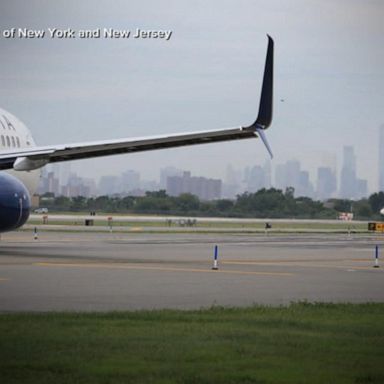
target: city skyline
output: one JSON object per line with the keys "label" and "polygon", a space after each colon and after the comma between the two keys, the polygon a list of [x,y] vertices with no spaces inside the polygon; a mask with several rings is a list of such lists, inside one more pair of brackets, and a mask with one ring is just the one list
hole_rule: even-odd
{"label": "city skyline", "polygon": [[[163,189],[171,196],[175,196],[179,193],[192,193],[203,199],[229,198],[233,199],[239,194],[246,192],[252,193],[264,188],[274,188],[284,190],[289,187],[293,187],[295,191],[295,196],[305,196],[319,200],[334,198],[358,199],[369,196],[373,191],[368,191],[367,180],[363,179],[356,171],[357,158],[353,146],[343,146],[343,161],[338,173],[334,167],[318,166],[314,181],[309,177],[309,173],[297,159],[293,159],[281,164],[272,165],[270,160],[240,169],[235,169],[231,164],[227,164],[225,177],[205,177],[202,172],[191,174],[191,170],[170,166],[160,168],[157,177],[150,180],[137,169],[128,169],[117,175],[100,175],[98,180],[86,177],[82,179],[72,168],[74,162],[50,165],[46,167],[40,188],[40,193],[51,192],[68,196],[75,196],[78,191],[87,191],[84,195],[134,195],[143,196],[145,192]],[[215,193],[203,193],[202,190],[215,190]],[[213,183],[211,187],[209,183]]]}

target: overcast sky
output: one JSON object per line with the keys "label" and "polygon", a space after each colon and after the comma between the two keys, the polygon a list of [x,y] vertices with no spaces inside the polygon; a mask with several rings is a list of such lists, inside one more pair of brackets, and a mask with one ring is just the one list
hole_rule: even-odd
{"label": "overcast sky", "polygon": [[[378,128],[384,121],[384,1],[378,0],[222,1],[91,1],[85,0],[27,1],[3,0],[0,5],[1,92],[0,106],[16,115],[30,128],[38,145],[139,136],[247,125],[253,122],[257,113],[267,42],[266,33],[275,39],[275,99],[274,120],[267,134],[275,156],[274,165],[296,158],[300,160],[304,169],[310,169],[313,181],[318,165],[333,165],[340,172],[343,145],[354,145],[358,161],[358,177],[368,179],[371,193],[377,188],[378,158]],[[263,164],[269,156],[258,139],[73,162],[72,168],[87,176],[96,177],[103,174],[117,174],[127,169],[142,171],[143,178],[157,178],[161,167],[171,165],[190,170],[197,175],[223,177],[229,162],[236,168]],[[47,28],[71,28],[77,32],[81,29],[111,28],[130,30],[172,30],[170,40],[88,38],[50,39]],[[4,38],[3,32],[12,28],[46,29],[46,36],[40,39]]]}

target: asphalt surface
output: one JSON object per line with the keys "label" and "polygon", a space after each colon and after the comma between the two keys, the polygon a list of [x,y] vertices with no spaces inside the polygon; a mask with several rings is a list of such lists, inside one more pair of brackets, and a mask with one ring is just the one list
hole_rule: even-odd
{"label": "asphalt surface", "polygon": [[[185,309],[209,307],[214,305],[233,306],[246,306],[254,304],[265,304],[278,305],[300,300],[328,302],[384,302],[384,261],[382,267],[374,268],[375,245],[382,247],[384,256],[384,237],[379,235],[293,234],[286,235],[212,234],[155,234],[133,233],[124,234],[84,232],[78,233],[45,232],[35,241],[31,232],[14,232],[1,235],[0,248],[0,311],[91,311],[172,308]],[[212,270],[213,252],[216,243],[219,248],[219,270]]]}

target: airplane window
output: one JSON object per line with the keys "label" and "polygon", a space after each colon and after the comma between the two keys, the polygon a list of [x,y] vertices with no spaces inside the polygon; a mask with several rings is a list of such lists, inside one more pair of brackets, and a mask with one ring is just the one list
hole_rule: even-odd
{"label": "airplane window", "polygon": [[6,136],[6,138],[7,146],[10,147],[10,141],[9,136]]}
{"label": "airplane window", "polygon": [[4,124],[0,118],[0,122],[4,130],[6,129],[5,125]]}
{"label": "airplane window", "polygon": [[1,138],[2,146],[5,146],[5,139],[3,135],[1,135]]}
{"label": "airplane window", "polygon": [[16,137],[17,147],[20,147],[20,142],[19,137]]}
{"label": "airplane window", "polygon": [[15,142],[15,138],[13,136],[11,137],[12,147],[15,147],[16,146]]}
{"label": "airplane window", "polygon": [[4,114],[3,117],[8,126],[9,129],[11,129],[15,130],[14,126],[12,124],[7,118]]}

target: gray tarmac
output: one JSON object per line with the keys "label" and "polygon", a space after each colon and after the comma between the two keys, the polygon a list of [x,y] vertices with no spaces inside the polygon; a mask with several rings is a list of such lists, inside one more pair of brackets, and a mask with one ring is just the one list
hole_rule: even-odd
{"label": "gray tarmac", "polygon": [[[2,234],[0,245],[0,311],[91,311],[157,309],[163,308],[192,309],[214,306],[246,306],[256,304],[279,305],[301,300],[313,302],[384,302],[384,264],[379,268],[374,268],[374,251],[376,243],[383,248],[384,259],[384,239],[382,235],[302,234],[277,235],[169,233],[156,234],[140,233],[47,232],[41,233],[36,241],[30,231]],[[219,248],[219,270],[212,270],[213,252],[216,243]]]}

